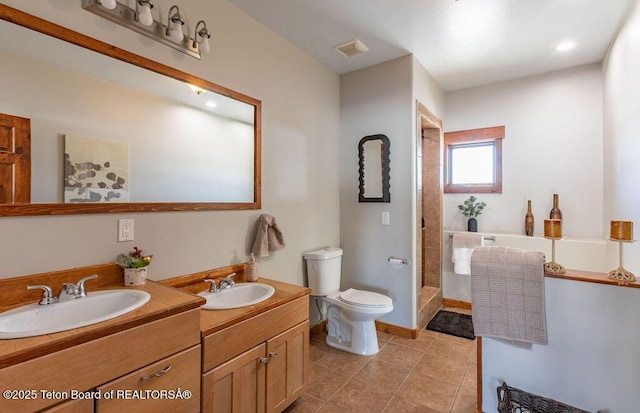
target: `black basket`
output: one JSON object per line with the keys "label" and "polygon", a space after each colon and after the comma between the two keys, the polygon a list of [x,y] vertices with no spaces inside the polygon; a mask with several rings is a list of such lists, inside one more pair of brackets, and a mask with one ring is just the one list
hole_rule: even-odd
{"label": "black basket", "polygon": [[526,392],[503,383],[502,385],[497,388],[498,400],[498,404],[497,408],[499,413],[592,413],[556,401]]}

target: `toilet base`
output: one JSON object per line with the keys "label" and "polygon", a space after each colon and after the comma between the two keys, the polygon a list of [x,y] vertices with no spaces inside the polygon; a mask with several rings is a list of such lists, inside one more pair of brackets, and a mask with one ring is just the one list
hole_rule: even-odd
{"label": "toilet base", "polygon": [[361,322],[363,321],[354,322],[341,317],[339,321],[332,317],[328,318],[328,334],[325,342],[330,346],[341,350],[361,355],[373,355],[378,353],[379,349],[374,320]]}

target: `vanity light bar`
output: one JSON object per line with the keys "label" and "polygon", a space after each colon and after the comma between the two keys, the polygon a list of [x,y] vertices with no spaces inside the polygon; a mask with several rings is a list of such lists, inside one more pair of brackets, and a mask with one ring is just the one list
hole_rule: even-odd
{"label": "vanity light bar", "polygon": [[107,8],[101,4],[100,0],[83,0],[83,9],[116,23],[157,41],[198,59],[201,59],[200,42],[186,35],[179,41],[174,40],[165,33],[172,31],[166,25],[154,19],[150,25],[144,25],[136,19],[136,10],[120,3],[116,1],[116,6],[112,9]]}

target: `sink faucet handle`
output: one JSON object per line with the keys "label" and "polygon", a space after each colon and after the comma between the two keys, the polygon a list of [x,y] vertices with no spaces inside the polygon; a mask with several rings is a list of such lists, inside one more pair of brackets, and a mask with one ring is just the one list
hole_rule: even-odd
{"label": "sink faucet handle", "polygon": [[228,282],[230,286],[231,285],[234,285],[235,283],[232,279],[231,277],[235,276],[237,274],[234,272],[229,274],[221,280]]}
{"label": "sink faucet handle", "polygon": [[84,283],[89,280],[98,278],[98,274],[94,274],[89,276],[81,278],[76,284],[78,296],[79,295],[83,297],[86,296],[86,292],[85,288]]}
{"label": "sink faucet handle", "polygon": [[26,288],[27,290],[42,289],[43,291],[43,295],[39,303],[41,305],[46,305],[57,302],[57,299],[53,296],[53,292],[51,288],[49,286],[43,285],[34,285],[32,286],[27,286]]}
{"label": "sink faucet handle", "polygon": [[210,283],[211,285],[209,289],[209,292],[215,292],[217,291],[216,280],[214,279],[204,279],[203,281],[207,283]]}

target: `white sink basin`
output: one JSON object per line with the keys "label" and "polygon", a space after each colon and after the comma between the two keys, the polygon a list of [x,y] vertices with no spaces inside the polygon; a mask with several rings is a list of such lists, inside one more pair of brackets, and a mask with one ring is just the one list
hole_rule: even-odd
{"label": "white sink basin", "polygon": [[144,291],[119,289],[94,292],[89,292],[86,297],[68,301],[46,305],[30,304],[10,310],[0,314],[0,339],[7,339],[29,337],[53,333],[81,327],[108,320],[130,312],[144,305],[149,300],[150,295]]}
{"label": "white sink basin", "polygon": [[273,295],[275,291],[273,287],[269,285],[260,283],[241,283],[217,292],[204,291],[197,294],[200,296],[206,298],[207,302],[200,308],[204,309],[217,310],[238,308],[259,303],[267,299]]}

